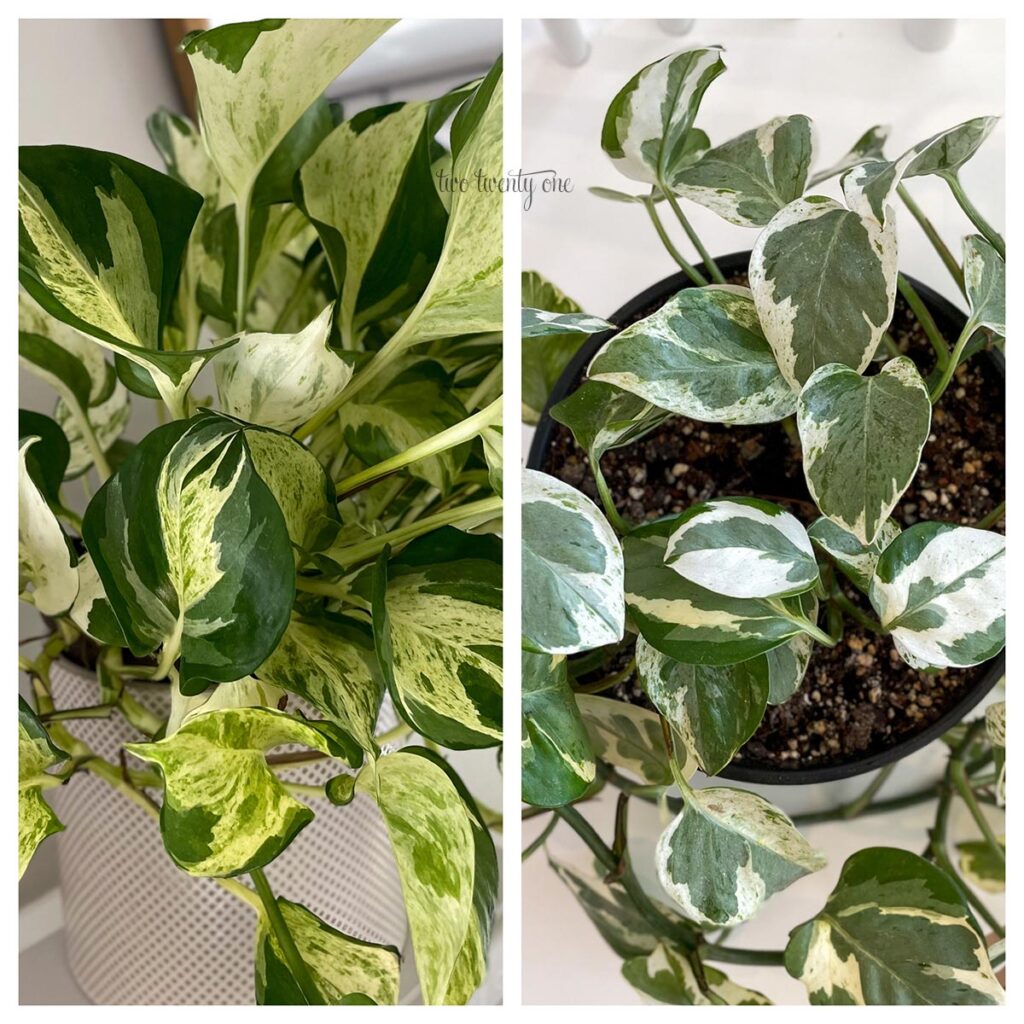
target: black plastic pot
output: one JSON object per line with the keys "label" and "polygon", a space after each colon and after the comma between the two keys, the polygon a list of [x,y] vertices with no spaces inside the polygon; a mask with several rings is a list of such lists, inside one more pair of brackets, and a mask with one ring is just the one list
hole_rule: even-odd
{"label": "black plastic pot", "polygon": [[[731,764],[719,773],[721,777],[746,783],[773,785],[803,785],[830,782],[869,772],[902,759],[938,738],[956,724],[979,703],[1005,673],[1005,656],[1001,653],[987,664],[985,672],[975,687],[962,696],[936,721],[883,751],[821,767],[782,769],[762,766],[749,762]],[[572,392],[584,375],[586,367],[596,353],[617,331],[609,331],[587,339],[557,382],[537,427],[530,449],[527,467],[542,470],[557,424],[549,414],[550,408]],[[663,280],[642,292],[610,316],[608,320],[620,327],[629,325],[660,306],[681,289],[692,286],[690,279],[682,272]],[[965,314],[936,292],[911,278],[911,282],[932,314],[938,327],[946,338],[957,338],[966,323]],[[747,270],[750,252],[739,252],[715,260],[725,276]],[[993,351],[986,354],[1001,375],[1005,377],[1005,362],[1002,353]]]}

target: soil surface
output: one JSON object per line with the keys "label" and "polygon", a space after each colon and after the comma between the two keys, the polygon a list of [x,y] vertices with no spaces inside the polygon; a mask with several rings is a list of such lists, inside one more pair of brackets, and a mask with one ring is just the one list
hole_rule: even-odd
{"label": "soil surface", "polygon": [[[985,667],[927,673],[914,670],[901,661],[890,639],[862,629],[846,619],[843,640],[832,650],[818,645],[801,688],[783,705],[769,708],[757,732],[737,755],[736,762],[776,769],[820,767],[861,758],[883,750],[934,721],[981,679]],[[605,454],[601,464],[620,513],[635,523],[682,512],[695,502],[721,496],[754,496],[779,502],[807,525],[819,516],[804,482],[798,440],[780,424],[731,427],[675,417],[635,444]],[[959,368],[933,415],[933,427],[916,477],[892,516],[905,527],[926,519],[973,525],[1004,500],[1004,380],[989,357],[979,353]],[[579,489],[600,504],[586,454],[576,444],[569,429],[557,424],[543,469]],[[890,333],[901,353],[909,355],[926,376],[934,367],[934,351],[910,310],[899,296]],[[631,639],[621,650],[608,652],[603,665],[580,678],[589,683],[625,668],[631,656]],[[649,707],[634,677],[608,691],[608,695]],[[846,594],[874,617],[866,599],[849,586]]]}

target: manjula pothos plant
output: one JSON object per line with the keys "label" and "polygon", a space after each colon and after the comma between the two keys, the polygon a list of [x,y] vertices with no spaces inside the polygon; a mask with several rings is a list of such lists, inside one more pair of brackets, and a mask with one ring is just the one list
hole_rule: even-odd
{"label": "manjula pothos plant", "polygon": [[[959,363],[1004,336],[1004,242],[966,199],[957,173],[991,131],[995,118],[979,118],[940,133],[890,161],[881,154],[887,131],[874,127],[835,165],[813,175],[811,123],[802,115],[777,118],[715,147],[694,123],[703,92],[725,68],[718,48],[673,54],[642,69],[611,101],[601,143],[619,171],[651,187],[643,196],[595,189],[600,196],[644,205],[672,255],[694,282],[654,312],[610,337],[591,360],[582,383],[550,410],[586,453],[604,509],[558,478],[528,469],[523,483],[523,797],[530,817],[552,812],[526,856],[540,847],[560,821],[573,827],[595,856],[596,875],[551,862],[623,963],[623,974],[646,997],[683,1004],[762,1004],[764,996],[732,982],[708,961],[781,965],[805,984],[812,1003],[999,1003],[1004,995],[992,968],[1001,961],[1003,929],[964,881],[1000,888],[1006,852],[979,805],[1002,802],[1003,706],[947,735],[951,756],[943,782],[907,797],[871,804],[890,767],[848,806],[794,820],[754,792],[730,786],[696,787],[691,775],[719,773],[756,730],[766,710],[797,692],[816,644],[836,645],[846,617],[891,637],[902,660],[916,669],[974,666],[994,657],[1004,646],[1004,538],[991,530],[1003,508],[976,526],[922,521],[904,530],[889,516],[916,472],[937,402],[954,398],[947,388]],[[652,522],[625,522],[601,473],[602,455],[639,439],[673,415],[726,425],[782,422],[801,447],[806,484],[821,516],[807,525],[772,501],[724,495]],[[825,863],[797,825],[908,805],[938,796],[937,817],[924,856],[898,849],[868,848],[850,857],[822,911],[792,932],[784,950],[747,950],[721,944],[724,933],[755,915],[767,898]],[[550,388],[585,336],[610,329],[535,274],[524,276],[524,402],[527,418],[537,420]],[[966,297],[970,312],[959,339],[945,339],[898,265],[894,203],[899,196],[930,234]],[[680,198],[703,205],[735,224],[760,228],[749,262],[749,288],[728,283],[689,225]],[[901,182],[924,173],[944,177],[977,231],[964,240],[962,266],[952,257]],[[666,900],[653,900],[640,886],[628,860],[629,799],[658,800],[675,814],[656,846],[656,869]],[[934,366],[919,366],[886,335],[899,289],[934,345]],[[607,785],[619,790],[614,838],[608,844],[577,808]],[[947,851],[947,821],[954,794],[970,807],[981,837],[961,846],[959,871]],[[586,684],[595,652],[621,641],[635,633],[635,661],[623,672]],[[658,216],[663,203],[672,209],[698,250],[704,273],[679,254]],[[634,671],[654,711],[600,695]],[[840,174],[844,203],[813,193],[814,185]],[[988,946],[975,914],[984,918],[997,946]],[[850,600],[842,578],[871,603]]]}
{"label": "manjula pothos plant", "polygon": [[[501,743],[501,233],[501,196],[480,189],[441,195],[435,172],[501,174],[501,61],[486,76],[431,101],[388,104],[345,119],[324,89],[393,24],[386,20],[268,20],[204,30],[182,42],[198,87],[199,125],[162,110],[148,124],[166,174],[114,154],[67,146],[25,147],[20,153],[20,361],[52,385],[58,396],[54,417],[23,411],[20,422],[20,594],[53,623],[39,658],[21,661],[35,693],[19,710],[20,870],[43,839],[63,827],[45,801],[45,791],[91,772],[157,819],[168,855],[187,874],[212,878],[255,909],[255,992],[258,1003],[395,1003],[400,954],[336,931],[309,908],[272,894],[263,870],[316,814],[342,815],[356,792],[377,802],[389,834],[406,904],[422,993],[426,1003],[465,1003],[484,977],[498,872],[488,820],[439,750],[491,747]],[[55,707],[49,680],[51,662],[85,637],[98,680],[94,706]],[[121,766],[100,759],[75,734],[76,719],[124,716],[140,734]],[[299,758],[335,759],[338,771],[323,787],[295,786],[277,775],[295,756],[267,753],[284,744],[308,748]],[[135,445],[120,437],[133,403],[154,400],[162,423]],[[133,693],[142,684],[169,692],[169,718],[148,712]],[[387,692],[402,723],[383,735],[374,730]],[[67,491],[98,484],[81,518]],[[421,735],[429,747],[395,745],[409,732]],[[324,878],[346,865],[324,863]]]}

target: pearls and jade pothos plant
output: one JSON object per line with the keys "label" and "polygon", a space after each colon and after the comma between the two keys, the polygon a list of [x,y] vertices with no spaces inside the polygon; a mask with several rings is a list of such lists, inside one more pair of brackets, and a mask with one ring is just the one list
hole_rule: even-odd
{"label": "pearls and jade pothos plant", "polygon": [[[523,483],[523,796],[531,816],[553,811],[531,854],[561,820],[576,830],[596,857],[596,875],[551,862],[613,949],[624,958],[623,974],[641,992],[665,1003],[765,1003],[764,996],[733,983],[708,961],[780,964],[804,983],[812,1003],[999,1003],[1004,996],[992,968],[1002,957],[1002,929],[960,877],[999,888],[1006,854],[978,804],[1002,801],[1003,707],[947,736],[952,751],[944,782],[891,807],[939,796],[937,820],[924,855],[884,847],[851,856],[824,908],[792,933],[784,950],[744,950],[721,945],[723,932],[753,917],[769,897],[825,863],[787,815],[753,792],[730,786],[695,787],[692,774],[717,775],[757,729],[766,709],[797,692],[816,644],[836,645],[847,618],[891,637],[901,658],[914,669],[979,665],[1004,646],[1004,538],[989,529],[1003,509],[976,527],[924,521],[903,529],[889,516],[916,473],[936,402],[956,403],[947,387],[959,362],[1004,336],[1004,243],[966,198],[957,173],[991,131],[996,119],[979,118],[938,134],[891,161],[882,155],[885,130],[873,128],[835,166],[814,174],[811,123],[801,115],[778,118],[713,148],[694,123],[703,92],[725,68],[717,48],[671,55],[641,70],[611,102],[600,141],[618,170],[650,188],[641,196],[596,189],[604,197],[643,205],[693,285],[606,341],[588,365],[583,382],[551,411],[587,454],[603,509],[557,478],[530,469]],[[727,425],[784,422],[801,446],[806,484],[821,516],[808,526],[772,501],[724,495],[650,523],[626,522],[600,471],[604,453],[644,437],[672,415]],[[527,418],[534,418],[582,337],[610,329],[535,275],[526,275],[523,320]],[[931,234],[966,298],[970,314],[958,339],[944,339],[898,265],[895,203],[900,196]],[[734,224],[760,229],[749,262],[749,288],[729,285],[690,227],[679,199],[702,204]],[[958,264],[904,190],[902,179],[924,173],[945,178],[973,226]],[[627,857],[629,799],[657,799],[676,813],[657,842],[656,865],[666,899],[655,902],[639,885]],[[621,643],[626,631],[636,635],[635,673],[655,712],[601,695],[606,682],[585,683],[591,652]],[[898,288],[918,315],[935,351],[925,365],[898,351],[887,332]],[[959,870],[947,850],[946,823],[953,798],[963,798],[978,823],[979,840],[962,846]],[[614,838],[606,843],[579,809],[606,784],[620,789]],[[693,239],[710,280],[678,254],[657,213],[667,204]],[[848,819],[867,809],[885,774],[860,799],[830,816]],[[845,203],[813,193],[814,185],[840,174]],[[841,578],[867,598],[875,616],[843,592]]]}
{"label": "pearls and jade pothos plant", "polygon": [[[25,147],[20,154],[20,360],[57,392],[55,416],[21,413],[19,593],[53,623],[40,657],[22,662],[35,694],[19,711],[20,870],[42,840],[63,827],[46,802],[46,790],[92,772],[158,820],[168,855],[187,874],[214,878],[256,911],[255,992],[258,1003],[395,1003],[398,989],[399,952],[339,933],[308,908],[273,895],[262,871],[317,813],[343,816],[356,791],[376,800],[393,843],[425,1002],[465,1003],[484,977],[498,868],[487,820],[438,749],[491,747],[501,742],[501,440],[501,199],[482,190],[440,195],[435,172],[501,174],[502,68],[434,100],[379,106],[346,120],[323,90],[393,24],[385,20],[263,21],[202,31],[183,41],[198,87],[199,126],[162,110],[148,124],[166,174],[111,153],[66,146]],[[96,668],[96,700],[90,707],[55,707],[48,676],[51,662],[73,646]],[[100,759],[76,735],[76,719],[124,716],[140,733],[122,766]],[[289,758],[267,753],[285,743],[338,763],[325,787],[292,787],[276,774]],[[132,406],[152,400],[163,423],[134,445],[121,437]],[[132,694],[136,682],[167,687],[169,718],[153,715]],[[383,736],[374,732],[385,692],[403,723]],[[68,492],[99,485],[80,518]],[[419,733],[431,748],[393,745],[407,733]],[[324,863],[325,878],[346,865]]]}

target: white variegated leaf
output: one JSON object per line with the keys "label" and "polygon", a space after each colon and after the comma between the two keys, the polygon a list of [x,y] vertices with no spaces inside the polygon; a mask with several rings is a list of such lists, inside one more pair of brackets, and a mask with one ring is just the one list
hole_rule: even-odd
{"label": "white variegated leaf", "polygon": [[984,840],[965,841],[957,844],[959,870],[965,880],[986,892],[993,893],[1003,892],[1006,886],[1005,869],[1005,837],[1000,837],[1000,847],[1003,851],[1003,858],[996,856],[988,842]]}
{"label": "white variegated leaf", "polygon": [[586,496],[556,478],[531,470],[523,471],[522,515],[523,559],[523,638],[529,648],[553,654],[569,654],[620,641],[624,630],[623,575],[622,550],[618,540],[600,511]]}
{"label": "white variegated leaf", "polygon": [[649,1000],[664,1004],[697,1006],[716,1005],[769,1005],[770,1001],[760,993],[734,983],[718,970],[706,965],[701,966],[703,985],[699,981],[690,960],[660,941],[652,953],[626,960],[622,968],[622,974],[629,983]]}
{"label": "white variegated leaf", "polygon": [[63,830],[64,826],[43,797],[42,790],[58,783],[46,770],[67,760],[68,755],[54,745],[45,728],[26,701],[19,696],[18,761],[18,822],[19,878],[23,875],[40,843],[48,836]]}
{"label": "white variegated leaf", "polygon": [[[85,414],[99,449],[106,454],[123,433],[131,416],[131,409],[128,391],[119,380],[114,379],[109,397],[86,409]],[[92,449],[83,432],[80,417],[73,406],[60,397],[55,408],[54,418],[63,430],[70,446],[71,455],[66,474],[68,479],[79,475],[93,465],[94,459]],[[110,376],[115,378],[114,369],[109,367]]]}
{"label": "white variegated leaf", "polygon": [[1001,336],[1006,335],[1005,288],[1005,263],[990,243],[979,235],[970,235],[964,239],[963,250],[964,281],[970,306],[971,320],[974,325],[987,328]]}
{"label": "white variegated leaf", "polygon": [[769,692],[768,703],[772,705],[782,704],[798,690],[806,673],[814,648],[814,640],[805,633],[801,633],[784,644],[774,648],[765,654],[769,675]]}
{"label": "white variegated leaf", "polygon": [[889,126],[876,125],[866,131],[854,144],[849,151],[834,164],[812,175],[807,186],[812,187],[830,178],[843,173],[860,164],[874,160],[882,160],[885,143],[891,130]]}
{"label": "white variegated leaf", "polygon": [[171,705],[164,736],[169,737],[201,715],[218,710],[244,708],[261,708],[278,709],[284,693],[282,689],[269,683],[248,676],[237,681],[213,685],[197,695],[184,696],[177,687],[171,686]]}
{"label": "white variegated leaf", "polygon": [[597,317],[583,313],[562,313],[524,307],[521,311],[521,335],[522,339],[575,334],[589,335],[612,329],[613,325]]}
{"label": "white variegated leaf", "polygon": [[882,553],[900,534],[900,527],[894,520],[888,519],[883,523],[871,544],[865,544],[852,534],[825,517],[815,521],[807,531],[813,543],[828,555],[844,575],[864,594],[868,593],[878,560]]}
{"label": "white variegated leaf", "polygon": [[886,549],[878,561],[869,596],[884,628],[890,631],[899,653],[912,667],[965,667],[982,663],[997,655],[1005,644],[1005,537],[990,531],[935,522],[917,524],[905,530]]}
{"label": "white variegated leaf", "polygon": [[729,927],[754,917],[766,899],[804,875],[821,869],[826,864],[823,855],[811,847],[783,812],[758,795],[744,790],[719,787],[692,791],[684,795],[684,809],[662,834],[657,844],[656,862],[660,883],[687,917],[700,923],[720,927]]}
{"label": "white variegated leaf", "polygon": [[78,593],[68,614],[72,621],[85,633],[101,644],[122,647],[126,644],[124,636],[107,598],[103,585],[91,556],[87,552],[79,558],[77,567],[78,573]]}

